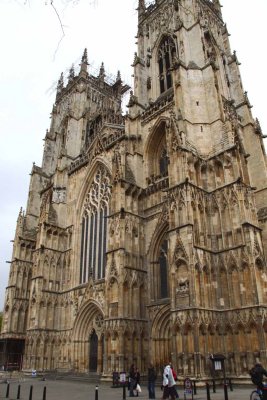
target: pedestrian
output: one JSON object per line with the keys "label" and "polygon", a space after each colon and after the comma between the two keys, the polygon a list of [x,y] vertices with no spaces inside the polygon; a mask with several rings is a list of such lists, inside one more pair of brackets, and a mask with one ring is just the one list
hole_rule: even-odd
{"label": "pedestrian", "polygon": [[149,399],[155,399],[155,383],[157,378],[157,374],[155,369],[152,363],[150,363],[148,369],[148,387]]}
{"label": "pedestrian", "polygon": [[163,393],[162,400],[165,400],[171,397],[171,400],[175,400],[177,392],[176,393],[175,385],[176,383],[173,377],[173,375],[170,362],[169,362],[165,365],[163,375],[163,384],[162,382],[163,389]]}
{"label": "pedestrian", "polygon": [[136,377],[135,375],[136,369],[134,364],[132,364],[129,371],[129,395],[130,397],[134,397],[134,389],[136,386]]}
{"label": "pedestrian", "polygon": [[138,369],[136,367],[135,370],[135,383],[136,381],[134,389],[136,390],[136,395],[138,398],[140,391],[141,393],[140,380],[140,373]]}
{"label": "pedestrian", "polygon": [[263,376],[266,376],[267,378],[267,372],[260,363],[256,363],[254,367],[249,371],[251,378],[252,382],[256,385],[259,390],[263,391],[264,389],[263,378],[264,380]]}

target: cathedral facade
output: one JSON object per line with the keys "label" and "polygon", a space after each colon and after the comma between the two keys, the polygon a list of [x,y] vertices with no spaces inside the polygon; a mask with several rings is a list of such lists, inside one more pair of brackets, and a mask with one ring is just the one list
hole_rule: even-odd
{"label": "cathedral facade", "polygon": [[134,362],[143,374],[151,361],[158,367],[170,359],[180,375],[203,378],[210,376],[210,355],[216,353],[224,354],[227,373],[236,377],[246,376],[249,368],[258,360],[267,365],[267,269],[265,255],[267,240],[267,173],[262,131],[258,120],[253,118],[248,97],[242,86],[237,55],[230,48],[228,30],[223,20],[219,0],[158,0],[147,2],[138,0],[137,50],[133,60],[134,86],[130,93],[126,114],[122,112],[122,98],[130,88],[122,82],[119,71],[114,82],[107,81],[103,64],[95,77],[91,72],[85,49],[78,74],[71,69],[66,83],[61,75],[52,112],[50,129],[46,132],[42,166],[33,165],[26,211],[18,214],[0,341],[5,363],[19,363],[22,369],[50,370],[62,368],[79,372],[95,372],[110,377],[113,371],[127,371]]}

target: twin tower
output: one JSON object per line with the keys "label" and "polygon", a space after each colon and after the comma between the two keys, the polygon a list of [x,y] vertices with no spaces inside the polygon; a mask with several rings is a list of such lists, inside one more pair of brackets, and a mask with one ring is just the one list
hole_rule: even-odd
{"label": "twin tower", "polygon": [[133,59],[134,87],[130,92],[126,115],[122,111],[122,97],[130,88],[122,82],[119,71],[114,82],[107,81],[103,63],[96,77],[91,73],[86,50],[83,54],[78,75],[71,68],[67,82],[60,78],[52,111],[51,125],[46,134],[42,166],[33,165],[26,211],[19,214],[16,230],[0,340],[2,364],[14,364],[23,369],[49,370],[60,368],[110,377],[113,371],[128,371],[132,362],[145,374],[150,361],[159,369],[166,361],[171,360],[180,377],[188,376],[204,379],[210,376],[210,355],[216,353],[224,354],[227,374],[243,378],[256,360],[267,365],[267,271],[265,253],[267,242],[267,179],[266,158],[260,124],[252,115],[250,102],[242,85],[237,56],[230,48],[228,31],[222,17],[219,0],[157,0],[148,2],[138,0],[137,51]]}

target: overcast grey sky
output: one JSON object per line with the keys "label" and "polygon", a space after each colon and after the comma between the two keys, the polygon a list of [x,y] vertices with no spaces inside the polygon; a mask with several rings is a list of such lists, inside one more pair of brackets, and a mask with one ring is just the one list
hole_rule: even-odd
{"label": "overcast grey sky", "polygon": [[[54,88],[62,70],[67,73],[72,64],[78,65],[85,47],[87,47],[90,66],[95,69],[103,62],[108,73],[116,76],[117,70],[121,71],[122,78],[128,83],[132,85],[132,70],[131,66],[136,49],[135,42],[137,16],[136,14],[137,0],[78,0],[68,4],[68,0],[53,0],[63,24],[65,35],[62,39],[62,30],[56,14],[50,4],[50,0],[0,0],[0,26],[1,48],[0,79],[0,125],[1,145],[0,168],[0,185],[1,189],[0,206],[0,311],[3,307],[5,287],[8,281],[9,264],[5,261],[11,260],[12,246],[17,218],[20,207],[26,208],[29,180],[32,163],[41,164],[45,132],[50,124],[50,114],[55,96]],[[243,85],[253,106],[252,114],[259,119],[264,133],[267,133],[266,95],[267,81],[266,67],[267,63],[266,47],[267,27],[266,19],[267,13],[267,0],[221,0],[223,16],[228,28],[232,50],[236,50],[238,58],[241,63],[240,68]]]}

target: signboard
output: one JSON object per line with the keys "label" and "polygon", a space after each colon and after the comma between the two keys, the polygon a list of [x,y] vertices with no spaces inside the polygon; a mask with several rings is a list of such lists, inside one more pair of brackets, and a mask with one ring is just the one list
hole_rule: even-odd
{"label": "signboard", "polygon": [[214,362],[214,369],[217,370],[222,370],[222,365],[221,361],[217,361],[219,360],[215,361]]}
{"label": "signboard", "polygon": [[193,398],[192,383],[191,379],[187,378],[185,378],[184,383],[184,393],[185,395],[188,394],[192,395],[192,399]]}
{"label": "signboard", "polygon": [[120,383],[126,383],[126,372],[120,372]]}

